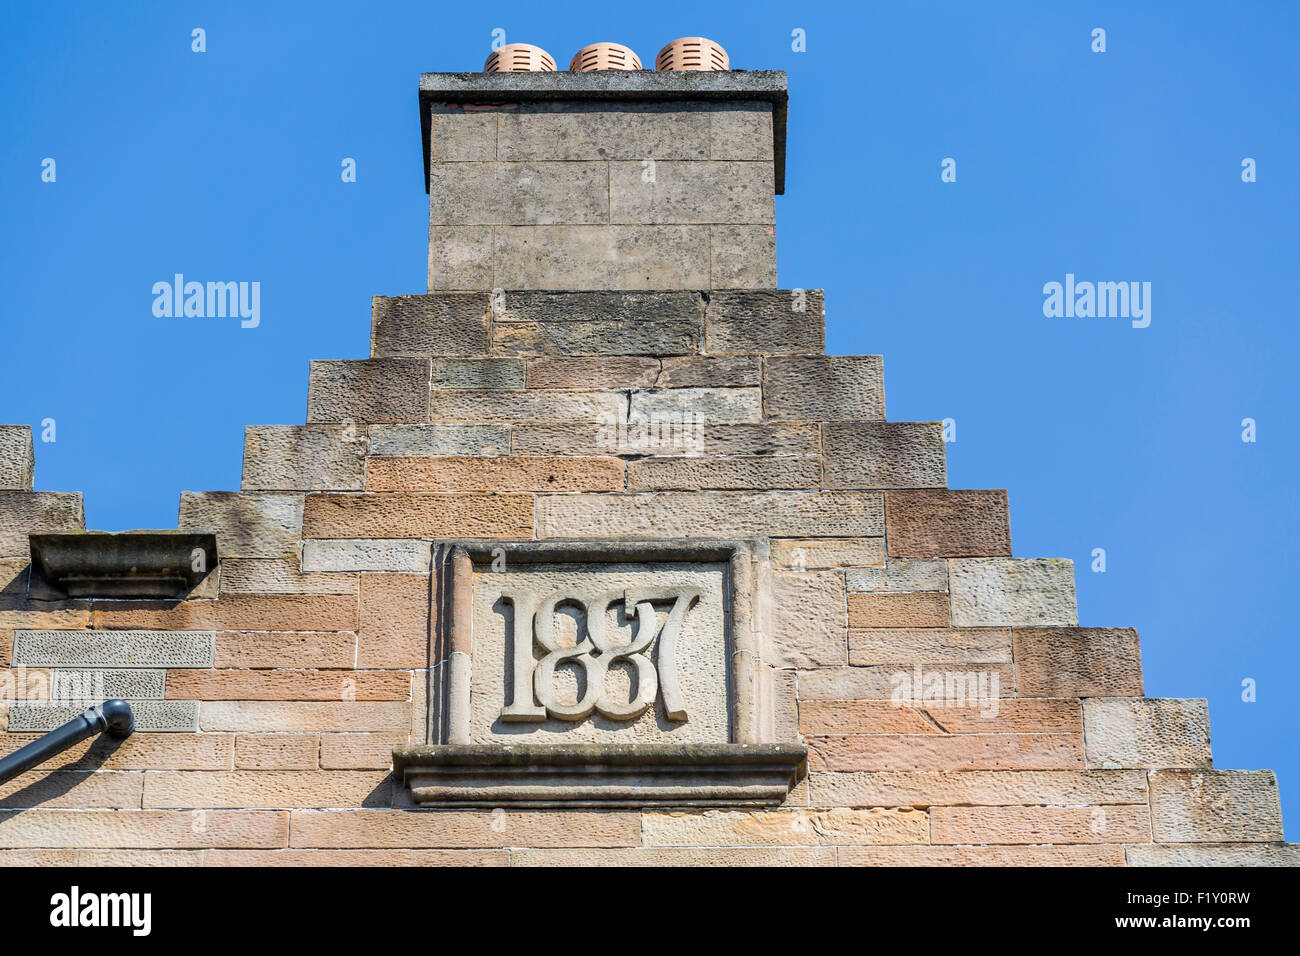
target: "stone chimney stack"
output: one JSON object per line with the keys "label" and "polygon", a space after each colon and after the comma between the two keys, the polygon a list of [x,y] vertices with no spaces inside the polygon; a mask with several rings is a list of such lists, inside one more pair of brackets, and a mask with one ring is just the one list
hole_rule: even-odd
{"label": "stone chimney stack", "polygon": [[785,73],[768,71],[645,71],[432,73],[421,76],[420,97],[427,189],[430,194],[428,291],[537,290],[689,290],[777,288],[773,195],[783,192],[787,90]]}

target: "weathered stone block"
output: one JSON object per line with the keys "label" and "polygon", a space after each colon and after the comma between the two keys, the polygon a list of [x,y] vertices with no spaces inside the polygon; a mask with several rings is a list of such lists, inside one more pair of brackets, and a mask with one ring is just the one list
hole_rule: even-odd
{"label": "weathered stone block", "polygon": [[1300,844],[1237,843],[1232,844],[1131,845],[1125,848],[1127,866],[1158,867],[1188,866],[1205,867],[1247,866],[1256,867],[1300,867]]}
{"label": "weathered stone block", "polygon": [[351,632],[329,632],[307,631],[273,632],[269,631],[239,632],[228,631],[216,633],[213,665],[218,668],[310,668],[351,669],[355,666],[356,634]]}
{"label": "weathered stone block", "polygon": [[824,293],[820,290],[788,290],[716,291],[710,293],[705,311],[706,344],[705,351],[709,353],[771,354],[790,353],[820,353],[825,351],[825,324]]}
{"label": "weathered stone block", "polygon": [[492,331],[492,349],[499,354],[525,356],[542,355],[605,356],[650,355],[682,355],[700,352],[702,335],[698,320],[660,320],[648,319],[638,321],[527,323],[494,324]]}
{"label": "weathered stone block", "polygon": [[984,559],[955,559],[948,562],[953,626],[1022,625],[1078,625],[1072,562],[1064,559],[1032,559],[988,558]]}
{"label": "weathered stone block", "polygon": [[533,494],[496,494],[386,493],[379,494],[341,495],[322,494],[308,496],[303,515],[303,538],[335,538],[531,537],[533,525]]}
{"label": "weathered stone block", "polygon": [[337,700],[409,700],[411,691],[410,671],[332,671],[276,669],[260,670],[237,669],[221,670],[174,669],[168,672],[167,697],[173,700],[239,700],[243,701],[264,700],[326,701]]}
{"label": "weathered stone block", "polygon": [[815,811],[808,810],[671,812],[646,812],[641,820],[644,846],[785,846],[922,844],[928,841],[929,822],[926,813],[908,809],[838,809]]}
{"label": "weathered stone block", "polygon": [[764,376],[764,400],[766,419],[772,421],[817,421],[884,420],[885,414],[882,360],[880,356],[836,356],[800,355],[796,356],[775,356],[766,360]]}
{"label": "weathered stone block", "polygon": [[703,225],[530,225],[460,228],[489,228],[492,232],[492,285],[471,288],[604,290],[707,289],[714,285],[710,275],[710,228]]}
{"label": "weathered stone block", "polygon": [[128,810],[89,813],[77,810],[38,810],[0,812],[0,844],[9,847],[150,848],[223,847],[284,847],[288,839],[289,814],[275,811],[202,811],[202,818],[193,813],[164,810]]}
{"label": "weathered stone block", "polygon": [[205,701],[202,706],[200,724],[203,732],[316,732],[320,733],[409,730],[411,718],[410,702],[382,701]]}
{"label": "weathered stone block", "polygon": [[488,294],[444,292],[439,294],[372,297],[371,340],[371,357],[416,356],[465,357],[487,355],[490,300]]}
{"label": "weathered stone block", "polygon": [[709,158],[716,160],[773,160],[772,111],[769,104],[737,103],[716,104],[708,113],[709,121]]}
{"label": "weathered stone block", "polygon": [[885,563],[882,567],[854,568],[847,573],[847,586],[850,591],[879,592],[948,591],[948,577],[947,562],[942,560],[897,559]]}
{"label": "weathered stone block", "polygon": [[603,416],[611,422],[622,421],[626,417],[627,399],[624,393],[612,391],[588,391],[537,389],[489,391],[436,389],[431,393],[430,416],[433,421],[469,422],[478,421],[555,420],[599,421]]}
{"label": "weathered stone block", "polygon": [[1010,632],[1004,628],[949,628],[878,627],[865,629],[852,628],[849,632],[849,663],[864,666],[890,664],[910,667],[914,662],[991,663],[1009,664],[1012,660]]}
{"label": "weathered stone block", "polygon": [[846,633],[844,580],[842,571],[777,572],[771,575],[772,611],[768,646],[762,648],[761,657],[775,666],[805,666],[838,665],[846,662]]}
{"label": "weathered stone block", "polygon": [[430,223],[440,225],[521,225],[672,221],[666,220],[611,218],[613,188],[610,164],[603,162],[491,162],[432,163],[430,171]]}
{"label": "weathered stone block", "polygon": [[370,428],[370,454],[377,456],[406,457],[457,455],[504,455],[510,451],[510,429],[508,425],[496,424],[470,424],[435,423],[431,424],[398,424],[376,425]]}
{"label": "weathered stone block", "polygon": [[542,495],[537,499],[538,537],[687,537],[827,534],[849,536],[874,536],[880,534],[883,526],[880,495],[847,493],[665,492],[615,497],[591,495]]}
{"label": "weathered stone block", "polygon": [[632,392],[629,420],[635,422],[680,421],[713,424],[760,423],[763,414],[761,389],[757,388],[674,388]]}
{"label": "weathered stone block", "polygon": [[644,357],[620,357],[545,357],[532,359],[528,363],[526,383],[529,388],[562,388],[595,389],[637,388],[653,386],[660,373],[659,359]]}
{"label": "weathered stone block", "polygon": [[921,423],[855,422],[822,426],[826,488],[857,488],[872,489],[938,487],[946,485],[946,460],[941,423]]}
{"label": "weathered stone block", "polygon": [[821,485],[821,460],[817,457],[744,457],[738,456],[718,458],[675,457],[647,458],[630,462],[628,466],[628,490],[750,490],[773,489],[815,489]]}
{"label": "weathered stone block", "polygon": [[774,566],[799,570],[814,568],[860,568],[883,564],[885,560],[884,538],[837,539],[833,538],[794,538],[790,539],[773,539],[770,543],[770,558]]}
{"label": "weathered stone block", "polygon": [[[1015,696],[1012,668],[1009,664],[995,663],[981,664],[977,667],[948,660],[911,662],[911,667],[889,664],[875,666],[822,667],[800,671],[798,692],[800,700],[890,700],[910,694],[916,669],[920,669],[921,681],[934,675],[950,682],[956,687],[959,682],[965,697],[987,697],[1011,698]],[[1081,744],[1079,750],[1079,767],[1083,768]]]}
{"label": "weathered stone block", "polygon": [[55,670],[51,676],[50,693],[51,699],[64,701],[82,698],[94,699],[100,702],[115,698],[131,700],[160,700],[164,698],[166,672],[162,670],[124,669],[81,669],[77,670]]}
{"label": "weathered stone block", "polygon": [[1013,631],[1017,686],[1023,696],[1048,697],[1140,697],[1144,694],[1139,640],[1136,630],[1129,628],[1017,628]]}
{"label": "weathered stone block", "polygon": [[804,735],[885,734],[919,734],[1082,733],[1081,707],[1078,700],[995,700],[989,700],[966,704],[942,702],[942,707],[923,701],[912,703],[897,701],[803,701],[799,708],[799,731]]}
{"label": "weathered stone block", "polygon": [[391,799],[384,773],[357,771],[285,771],[269,770],[251,771],[238,770],[225,772],[201,772],[181,774],[146,774],[142,805],[146,808],[181,808],[192,807],[268,809],[297,807],[309,804],[318,807],[362,807],[387,805]]}
{"label": "weathered stone block", "polygon": [[433,163],[470,162],[481,162],[494,159],[496,155],[497,129],[497,112],[477,112],[461,108],[450,109],[434,109],[430,118],[429,135],[430,158]]}
{"label": "weathered stone block", "polygon": [[[711,110],[697,104],[576,102],[525,104],[516,110],[501,112],[497,137],[498,157],[504,161],[521,161],[543,157],[571,161],[645,160],[703,160],[710,157]],[[740,133],[737,129],[729,141]]]}
{"label": "weathered stone block", "polygon": [[712,225],[707,227],[711,259],[709,289],[775,289],[777,284],[775,228],[771,225],[757,224],[747,225]]}
{"label": "weathered stone block", "polygon": [[625,485],[624,462],[617,458],[552,457],[459,457],[381,458],[370,459],[367,476],[367,489],[374,491],[587,491],[623,491]]}
{"label": "weathered stone block", "polygon": [[364,572],[361,577],[357,668],[426,668],[438,662],[431,657],[432,637],[438,613],[432,599],[430,575],[424,574],[375,573]]}
{"label": "weathered stone block", "polygon": [[32,491],[34,476],[34,454],[31,427],[26,425],[0,425],[0,490]]}
{"label": "weathered stone block", "polygon": [[365,455],[368,449],[367,427],[329,424],[294,426],[247,426],[245,430],[242,489],[246,491],[323,490],[358,490],[362,487]]}
{"label": "weathered stone block", "polygon": [[1104,807],[937,807],[930,811],[932,842],[936,844],[1109,844],[1146,841],[1150,835],[1150,819],[1145,806],[1108,806]]}
{"label": "weathered stone block", "polygon": [[1084,769],[1081,735],[1060,733],[967,733],[963,734],[873,734],[808,737],[810,768],[815,771],[902,771],[1035,770]]}
{"label": "weathered stone block", "polygon": [[303,573],[299,569],[299,562],[296,558],[282,559],[236,559],[222,560],[220,575],[220,589],[223,594],[243,593],[264,594],[357,594],[357,582],[356,574]]}
{"label": "weathered stone block", "polygon": [[317,768],[320,745],[320,734],[241,734],[236,736],[235,747],[235,769],[240,770],[312,770]]}
{"label": "weathered stone block", "polygon": [[163,668],[170,667],[212,667],[214,633],[210,631],[109,630],[19,630],[14,634],[14,663],[49,667]]}
{"label": "weathered stone block", "polygon": [[1208,705],[1205,699],[1099,697],[1084,699],[1084,717],[1089,767],[1108,768],[1131,768],[1210,767],[1212,762]]}
{"label": "weathered stone block", "polygon": [[[136,732],[194,732],[198,730],[198,713],[199,705],[196,701],[150,700],[131,700]],[[85,700],[76,702],[52,704],[37,702],[12,704],[9,713],[9,730],[16,732],[48,732],[79,716],[90,706],[103,703],[103,700]]]}
{"label": "weathered stone block", "polygon": [[307,621],[318,630],[354,630],[356,626],[356,599],[349,595],[262,594],[229,594],[217,600],[188,600],[180,602],[114,601],[97,601],[93,614],[94,626],[98,628],[127,629],[201,630],[294,630]]}
{"label": "weathered stone block", "polygon": [[712,387],[761,386],[761,359],[757,356],[689,356],[664,358],[657,381],[652,384],[661,387]]}
{"label": "weathered stone block", "polygon": [[[611,441],[609,428],[597,422],[585,423],[526,423],[513,427],[513,453],[521,455],[563,454],[568,455],[711,455],[817,455],[820,448],[817,425],[771,425],[741,424],[703,425],[702,440],[658,442],[651,447],[623,447],[616,439]],[[699,432],[692,426],[691,434],[694,438]]]}
{"label": "weathered stone block", "polygon": [[848,594],[848,618],[850,626],[856,628],[948,627],[950,615],[948,594],[925,592],[903,593],[869,593],[855,592]]}
{"label": "weathered stone block", "polygon": [[219,553],[223,557],[274,558],[296,556],[300,539],[303,514],[303,495],[256,492],[185,492],[181,494],[178,527],[182,530],[217,532]]}
{"label": "weathered stone block", "polygon": [[431,223],[429,228],[428,273],[427,286],[430,294],[451,291],[491,291],[494,287],[494,239],[492,226],[449,226]]}
{"label": "weathered stone block", "polygon": [[495,295],[492,302],[494,323],[520,323],[561,324],[580,322],[633,324],[640,322],[690,321],[702,326],[704,305],[702,293],[695,291],[552,291],[524,287],[519,289],[508,288]]}
{"label": "weathered stone block", "polygon": [[1009,556],[1011,552],[1007,493],[1003,490],[916,490],[887,492],[886,499],[888,548],[891,556],[928,558],[935,557],[986,557]]}
{"label": "weathered stone block", "polygon": [[81,493],[13,491],[0,490],[0,557],[14,556],[21,557],[29,555],[28,535],[33,532],[59,532],[84,530],[85,524]]}
{"label": "weathered stone block", "polygon": [[428,420],[430,360],[415,358],[313,361],[310,371],[307,422],[420,422]]}
{"label": "weathered stone block", "polygon": [[1160,770],[1149,773],[1151,793],[1151,833],[1156,843],[1282,842],[1284,836],[1276,778],[1271,770],[1207,770]]}
{"label": "weathered stone block", "polygon": [[[1089,867],[1112,867],[1124,865],[1124,847],[1117,845],[1065,845],[1021,846],[909,846],[887,847],[842,847],[837,850],[838,866],[923,867]],[[237,853],[242,851],[208,851],[210,860],[213,853]]]}
{"label": "weathered stone block", "polygon": [[948,805],[996,806],[1001,805],[1077,805],[1146,804],[1148,796],[1146,775],[1138,771],[972,771],[959,772],[883,772],[815,773],[810,776],[812,806],[893,806],[923,808]]}
{"label": "weathered stone block", "polygon": [[582,210],[593,218],[566,217],[550,221],[590,222],[601,221],[623,224],[770,224],[774,222],[774,171],[771,161],[657,161],[650,168],[641,160],[608,163],[608,184],[607,221],[596,218],[600,210]]}
{"label": "weathered stone block", "polygon": [[[537,847],[638,846],[641,841],[641,815],[635,812],[588,811],[534,811],[510,814],[506,827],[500,826],[500,814],[485,810],[418,810],[392,811],[370,810],[299,810],[291,812],[293,847],[357,847],[382,848],[526,846]],[[4,832],[0,822],[0,840]]]}
{"label": "weathered stone block", "polygon": [[303,542],[302,567],[304,572],[357,572],[361,571],[428,572],[431,566],[432,544],[428,540],[370,539],[355,539],[308,540]]}

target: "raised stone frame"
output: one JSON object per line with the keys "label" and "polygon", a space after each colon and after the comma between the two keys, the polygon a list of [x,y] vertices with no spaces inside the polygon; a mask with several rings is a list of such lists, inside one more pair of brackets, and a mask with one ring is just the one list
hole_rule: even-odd
{"label": "raised stone frame", "polygon": [[[778,741],[775,680],[759,654],[763,600],[760,568],[767,560],[767,540],[526,541],[474,540],[435,541],[433,570],[438,604],[431,640],[425,746],[395,748],[394,773],[408,785],[417,804],[428,806],[777,806],[806,769],[806,749],[796,741]],[[503,551],[512,565],[583,565],[681,563],[721,564],[725,569],[726,674],[729,730],[728,741],[636,744],[581,741],[546,744],[471,741],[471,674],[474,610],[473,582],[475,566],[486,567]]]}

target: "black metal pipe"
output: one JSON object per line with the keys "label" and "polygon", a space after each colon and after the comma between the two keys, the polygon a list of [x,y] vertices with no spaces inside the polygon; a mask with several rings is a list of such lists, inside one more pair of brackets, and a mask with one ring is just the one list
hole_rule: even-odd
{"label": "black metal pipe", "polygon": [[124,739],[134,731],[134,716],[130,706],[126,701],[115,699],[88,708],[84,713],[31,743],[0,759],[0,785],[81,741],[100,733],[107,733],[113,738]]}

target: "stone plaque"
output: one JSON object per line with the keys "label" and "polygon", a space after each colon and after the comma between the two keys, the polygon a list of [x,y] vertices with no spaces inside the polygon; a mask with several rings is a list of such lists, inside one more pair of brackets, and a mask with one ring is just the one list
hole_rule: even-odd
{"label": "stone plaque", "polygon": [[474,568],[470,743],[483,744],[496,742],[721,743],[730,740],[725,562],[628,562],[580,565],[510,565],[506,570],[494,571],[490,566]]}

